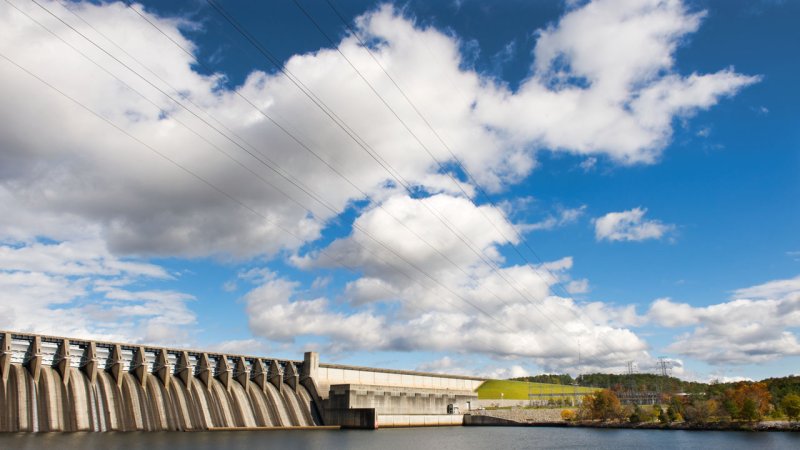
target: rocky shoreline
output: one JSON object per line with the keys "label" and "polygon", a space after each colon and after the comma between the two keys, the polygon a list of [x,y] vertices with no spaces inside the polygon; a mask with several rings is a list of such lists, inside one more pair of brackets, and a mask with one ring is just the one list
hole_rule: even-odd
{"label": "rocky shoreline", "polygon": [[666,424],[658,423],[639,423],[588,421],[565,421],[560,418],[560,410],[550,409],[532,409],[528,410],[519,409],[515,410],[501,410],[474,412],[464,416],[464,424],[468,426],[515,426],[597,428],[616,429],[669,430],[698,431],[785,431],[796,432],[800,431],[800,422],[776,421],[746,422],[713,422],[698,424],[682,422]]}

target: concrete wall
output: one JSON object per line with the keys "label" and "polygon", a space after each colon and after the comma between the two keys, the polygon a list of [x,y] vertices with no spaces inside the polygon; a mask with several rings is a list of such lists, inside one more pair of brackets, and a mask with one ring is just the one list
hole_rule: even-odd
{"label": "concrete wall", "polygon": [[[551,406],[555,407],[555,405],[549,405],[548,400],[542,399],[524,400],[492,399],[479,399],[471,402],[471,409],[473,410],[481,408],[496,408],[498,407],[505,408],[509,407],[514,408],[521,408],[533,406],[538,407],[544,407]],[[564,396],[570,404],[561,406],[566,407],[579,406],[582,400],[583,394],[578,396]]]}
{"label": "concrete wall", "polygon": [[451,415],[377,415],[378,428],[423,427],[428,426],[460,426],[464,424],[464,415],[458,414]]}
{"label": "concrete wall", "polygon": [[327,393],[331,385],[343,384],[389,386],[430,389],[467,391],[474,391],[486,380],[479,378],[454,375],[447,375],[408,371],[328,364],[320,364],[314,377],[321,391]]}
{"label": "concrete wall", "polygon": [[353,408],[349,409],[327,410],[325,416],[325,424],[341,426],[342,428],[361,429],[377,429],[379,425],[377,416],[374,408]]}
{"label": "concrete wall", "polygon": [[[434,426],[454,426],[463,424],[463,417],[461,413],[469,402],[478,398],[474,392],[443,389],[432,389],[390,386],[356,385],[347,384],[343,385],[331,385],[328,398],[325,402],[325,423],[353,428],[364,428]],[[457,409],[450,415],[447,408],[453,404]]]}
{"label": "concrete wall", "polygon": [[375,408],[377,415],[434,414],[448,414],[448,405],[454,405],[463,411],[467,406],[467,402],[476,400],[477,395],[470,391],[462,391],[385,386],[353,385],[332,385],[326,405],[327,409]]}
{"label": "concrete wall", "polygon": [[575,408],[536,408],[534,409],[507,409],[476,411],[472,411],[470,415],[474,418],[483,416],[496,418],[510,421],[518,423],[560,423],[564,422],[561,416],[562,411],[566,409],[575,411]]}
{"label": "concrete wall", "polygon": [[519,426],[518,422],[506,419],[490,416],[485,416],[469,414],[464,415],[463,424],[466,426]]}

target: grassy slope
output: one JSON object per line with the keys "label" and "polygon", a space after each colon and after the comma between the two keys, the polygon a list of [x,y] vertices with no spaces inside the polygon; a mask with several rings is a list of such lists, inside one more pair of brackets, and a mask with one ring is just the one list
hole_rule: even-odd
{"label": "grassy slope", "polygon": [[597,388],[581,387],[577,387],[562,385],[539,383],[533,383],[505,380],[490,380],[483,383],[477,390],[479,399],[501,399],[500,393],[504,393],[502,398],[512,400],[529,400],[528,394],[552,394],[563,393],[566,395],[571,395],[577,390],[578,394],[583,394],[594,392]]}

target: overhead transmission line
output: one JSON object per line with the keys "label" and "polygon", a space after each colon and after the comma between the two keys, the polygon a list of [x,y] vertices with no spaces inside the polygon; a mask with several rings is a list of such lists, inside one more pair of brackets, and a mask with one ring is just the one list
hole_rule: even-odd
{"label": "overhead transmission line", "polygon": [[[515,332],[510,327],[483,309],[463,297],[428,274],[415,264],[405,258],[393,249],[373,236],[366,230],[354,223],[354,227],[405,263],[453,295],[474,308],[491,319],[496,321],[510,331]],[[170,99],[176,104],[186,110],[225,137],[233,143],[246,151],[235,141],[223,133],[201,118],[195,113],[163,91],[130,67],[111,54],[73,27],[34,0],[33,0],[38,6],[60,21],[65,25],[80,35],[86,40],[153,87]],[[8,0],[5,1],[22,13],[76,51],[91,62],[101,68],[124,85],[147,100],[157,108],[161,110],[159,106],[134,89],[129,85],[110,72],[100,66],[90,58],[65,41],[48,29],[43,25],[22,11]],[[387,265],[393,266],[396,271],[398,268],[381,257],[356,240],[355,243]],[[238,163],[236,160],[199,134],[178,120],[177,122],[184,126],[196,135],[211,145],[216,149],[223,152],[231,159]],[[269,184],[285,196],[313,214],[313,212],[276,186]],[[419,281],[415,279],[400,269],[400,273],[413,282],[419,284]],[[321,201],[317,200],[324,206],[330,209],[332,207]],[[311,197],[316,199],[313,193],[304,191]],[[336,214],[341,214],[342,211],[331,209]],[[326,251],[320,251],[324,255],[330,257]],[[355,270],[344,264],[343,265],[357,273]],[[331,257],[331,259],[338,262],[338,258]],[[285,176],[276,171],[277,174],[285,178]],[[254,171],[248,170],[253,174],[258,176]],[[259,176],[263,182],[268,182]],[[503,353],[498,350],[494,350],[498,353]],[[264,164],[260,159],[255,158]],[[248,152],[251,156],[255,156]]]}
{"label": "overhead transmission line", "polygon": [[[208,4],[252,45],[271,63],[337,125],[358,145],[378,162],[387,172],[391,176],[413,196],[413,190],[408,182],[399,177],[382,162],[379,154],[367,144],[317,96],[300,80],[293,73],[283,66],[281,62],[226,11],[223,7],[213,0],[206,0]],[[521,292],[519,288],[508,280],[505,274],[501,273],[495,266],[487,261],[485,256],[478,253],[453,227],[441,214],[434,213],[430,206],[423,202],[422,205],[436,217],[474,253],[481,259],[500,277],[525,300],[534,307],[557,328],[563,332],[568,333],[534,302]],[[534,269],[538,276],[542,276]],[[463,191],[463,187],[458,186]]]}
{"label": "overhead transmission line", "polygon": [[[352,186],[368,199],[377,205],[377,207],[385,212],[399,224],[428,246],[441,257],[456,268],[465,275],[477,282],[477,280],[474,275],[468,273],[454,261],[415,231],[409,227],[399,218],[388,210],[380,203],[373,200],[368,193],[362,190],[344,175],[333,167],[326,163],[335,173],[347,181]],[[388,250],[396,256],[400,257],[395,250],[388,247],[386,243],[380,241],[367,231],[356,224],[354,224],[354,228],[355,228],[363,233],[372,240],[374,241]],[[316,200],[319,202],[333,213],[338,215],[343,213],[343,211],[336,210],[335,208],[319,200]],[[506,301],[492,290],[487,288],[488,292],[506,306],[510,306]],[[315,153],[303,143],[293,136],[292,137],[295,141],[310,152]],[[137,11],[131,6],[131,9],[135,11],[139,16],[148,21],[151,25],[156,26],[145,16]],[[404,257],[402,260],[416,269],[420,272],[424,272],[414,265],[409,263]],[[196,63],[201,64],[203,63],[196,59],[191,53],[184,49],[183,50],[185,51],[191,56]],[[254,107],[256,107],[250,100],[240,94],[238,94]],[[370,251],[361,244],[357,242],[360,246],[371,253],[376,257],[375,253]],[[143,64],[128,54],[133,59],[144,67]],[[379,257],[378,257],[382,262],[389,263]],[[169,38],[168,34],[161,32]],[[313,196],[313,194],[310,194],[304,189],[306,193]],[[174,91],[178,90],[170,86]],[[89,23],[84,20],[84,22],[91,26]],[[283,132],[289,134],[288,130]],[[77,15],[74,11],[69,11],[73,13]],[[173,39],[173,41],[177,46],[178,45]],[[78,14],[78,18],[82,18]],[[201,108],[193,103],[192,103],[199,108]],[[109,37],[103,36],[107,39]],[[226,130],[230,131],[227,127]],[[109,39],[110,42],[114,42]],[[160,80],[164,81],[159,77]],[[170,85],[165,82],[168,86]],[[278,164],[273,162],[273,164]]]}
{"label": "overhead transmission line", "polygon": [[[269,61],[314,103],[354,140],[360,146],[371,155],[372,155],[358,139],[352,135],[352,129],[344,123],[340,123],[336,120],[339,117],[304,84],[286,68],[265,48],[228,13],[218,4],[212,0],[207,0],[207,3],[214,9],[228,22]],[[532,305],[557,328],[563,332],[567,333],[560,324],[556,322],[534,302],[524,294],[502,274],[498,270],[493,264],[487,263],[490,268],[516,291],[520,294],[522,298]],[[322,29],[319,30],[330,40],[337,50],[348,62],[364,81],[393,113],[402,123],[402,120],[383,99],[358,70],[324,32]],[[442,171],[447,174],[465,195],[470,198],[469,194],[464,191],[463,188],[443,166],[411,130],[404,124],[406,128],[420,143],[439,166]],[[498,229],[502,236],[511,243],[515,250],[544,282],[549,285],[548,281],[544,279],[538,269],[532,266],[530,262],[504,233]],[[556,287],[560,287],[559,280],[547,267],[542,261],[541,268],[548,272],[552,278]],[[430,211],[457,236],[460,236],[452,227],[446,223],[443,217]],[[585,319],[583,318],[570,308],[566,308],[573,316],[586,325]],[[407,184],[399,180],[395,177],[396,181],[405,187],[413,197],[413,193]],[[495,222],[487,217],[484,211],[479,209],[493,227],[498,228]],[[477,254],[474,248],[471,246],[460,237],[461,241],[472,251]],[[609,347],[607,343],[601,341],[602,345],[613,353],[615,351]],[[518,237],[524,239],[518,231],[514,230]],[[384,167],[392,177],[393,173]],[[485,258],[478,256],[485,262]],[[297,5],[303,10],[302,5]],[[527,292],[527,287],[522,286]],[[592,327],[587,326],[587,331]],[[567,293],[564,297],[570,297]],[[477,187],[481,185],[476,183]],[[309,17],[314,22],[313,18]],[[493,206],[497,207],[492,203]]]}
{"label": "overhead transmission line", "polygon": [[[471,183],[490,205],[500,212],[506,222],[510,222],[501,208],[497,206],[482,186],[466,167],[448,144],[375,55],[368,45],[362,40],[359,34],[344,17],[331,0],[325,0],[328,5],[372,60],[382,71],[417,115],[447,151],[454,162]],[[416,135],[356,66],[341,50],[338,45],[325,31],[320,24],[298,0],[292,1],[315,27],[348,63],[370,89],[403,125],[432,159],[443,173],[447,174],[452,181],[468,199],[472,198],[463,188],[460,182],[448,171],[444,165]],[[569,297],[558,278],[547,266],[525,237],[515,227],[511,227],[518,242],[522,243],[534,256],[540,263],[540,267],[548,273],[554,281],[554,286],[559,289],[565,297]],[[481,210],[483,216],[505,240],[509,242],[519,257],[541,277],[538,270],[503,231],[485,212]],[[585,318],[569,308],[565,308],[577,319],[586,325]]]}
{"label": "overhead transmission line", "polygon": [[[359,34],[342,15],[331,0],[326,0],[326,2],[336,15],[375,63],[392,83],[416,114],[423,122],[447,151],[460,170],[466,175],[468,180],[485,199],[489,204],[500,212],[505,220],[510,223],[503,210],[496,205],[488,194],[430,122],[392,76],[370,48],[361,38]],[[295,4],[336,49],[338,52],[370,87],[373,92],[378,96],[387,107],[392,109],[385,100],[361,73],[327,33],[323,30],[321,26],[297,0],[292,0]],[[554,280],[559,280],[556,276],[546,268],[544,261],[528,243],[522,234],[512,227],[518,241],[524,244]],[[430,151],[424,144],[423,147],[442,171],[450,174],[441,162]],[[484,213],[484,216],[506,241],[512,242],[489,216]],[[528,266],[532,266],[531,262],[522,254],[516,246],[512,244],[517,254],[525,261]],[[461,183],[451,174],[450,178],[469,199],[470,197],[461,187]],[[562,289],[563,293],[568,298],[568,293]],[[556,282],[556,286],[561,287],[560,283]]]}
{"label": "overhead transmission line", "polygon": [[[444,217],[439,213],[434,213],[431,209],[431,207],[423,202],[422,204],[436,217],[441,221],[448,221],[442,223],[474,253],[485,263],[496,273],[540,312],[545,317],[556,326],[560,328],[560,326],[534,303],[524,297],[524,295],[517,287],[510,283],[504,274],[498,272],[496,268],[492,266],[492,264],[485,255],[478,254],[465,240],[463,236],[459,235],[456,231],[452,229],[452,224]],[[413,234],[424,243],[430,247],[440,256],[463,273],[477,282],[477,280],[474,276],[468,273],[450,258],[431,244],[416,232],[407,226],[399,218],[383,207],[382,203],[373,201],[377,207],[384,211],[398,223]],[[139,11],[134,8],[132,4],[128,1],[128,7],[132,10],[144,20],[161,32],[167,39],[180,48],[196,62],[209,72],[214,72],[199,60],[188,50],[182,46]],[[297,142],[304,148],[313,154],[318,159],[319,159],[335,173],[341,177],[368,199],[372,201],[371,196],[356,185],[344,175],[322,158],[315,152],[301,142]],[[401,181],[389,170],[388,172],[399,184],[404,185],[409,192],[413,195],[407,181]],[[244,100],[263,114],[266,114],[255,106],[252,102],[237,91],[237,95],[243,98]],[[491,290],[489,290],[492,295],[507,306],[511,306],[508,303]],[[285,127],[279,126],[281,130],[288,134],[290,133]],[[338,118],[333,110],[329,110],[331,114]],[[357,226],[354,227],[360,231],[365,232]],[[287,77],[293,77],[289,71]],[[363,148],[364,144],[357,142]],[[294,136],[293,140],[298,141]],[[309,90],[312,96],[314,94]],[[337,122],[338,125],[342,125]],[[356,138],[351,135],[351,137]]]}
{"label": "overhead transmission line", "polygon": [[[406,225],[403,221],[385,207],[379,202],[374,201],[370,195],[359,187],[346,176],[333,166],[326,161],[317,153],[293,136],[292,137],[295,141],[327,166],[331,170],[345,181],[367,199],[374,203],[377,207],[388,215],[397,223],[411,233],[429,247],[442,258],[455,267],[466,276],[471,278],[476,281],[475,277],[467,272],[449,257],[414,230]],[[208,67],[161,29],[148,18],[140,12],[134,8],[132,4],[128,3],[129,8],[135,12],[140,17],[154,27],[192,58],[192,60],[208,71],[213,72]],[[263,114],[263,112],[248,98],[244,96],[236,90],[237,94],[253,107]],[[510,306],[507,302],[491,290],[489,290],[492,295],[507,306]],[[369,236],[370,234],[356,225],[356,229],[363,232]],[[280,127],[284,133],[291,134],[287,128]],[[328,208],[337,215],[343,212]]]}
{"label": "overhead transmission line", "polygon": [[[420,239],[424,241],[422,242],[427,242],[423,239]],[[433,250],[436,250],[435,247],[431,247],[435,249]],[[135,12],[135,9],[134,8],[130,8],[133,9]],[[557,280],[557,279],[555,276],[554,278]],[[456,267],[458,267],[457,264]],[[553,320],[551,319],[550,319],[551,321]],[[508,282],[507,279],[506,281]],[[217,131],[219,131],[218,129]],[[137,13],[138,13],[138,12],[137,11]],[[144,18],[144,17],[143,16],[143,18]],[[138,61],[137,60],[137,62],[138,62]],[[152,74],[152,71],[151,72]],[[163,80],[162,79],[162,81],[163,81]],[[196,105],[195,104],[195,106],[196,106]],[[252,155],[251,154],[251,156],[252,156]],[[263,163],[263,162],[262,161],[262,163]],[[416,234],[416,233],[415,232],[415,234]],[[418,235],[418,237],[419,237],[419,236]],[[420,236],[420,238],[421,238],[421,237]],[[429,245],[430,245],[430,244],[429,243]],[[389,248],[389,250],[390,250],[390,249]],[[451,260],[451,262],[452,262],[452,261]],[[455,265],[455,264],[454,263],[454,265]],[[463,269],[462,270],[463,272]]]}
{"label": "overhead transmission line", "polygon": [[[41,77],[4,54],[0,51],[0,58],[36,80],[90,114],[113,128],[135,142],[149,150],[186,174],[210,188],[225,198],[235,203],[240,207],[255,215],[296,239],[302,245],[306,240],[273,220],[250,205],[240,200],[225,190],[217,186],[212,182],[183,165],[163,152],[145,142],[101,114],[92,109]],[[499,354],[505,353],[489,344],[485,344],[487,348]],[[357,274],[358,270],[343,263],[343,266]],[[322,248],[321,253],[335,259]],[[411,277],[411,281],[419,282]]]}

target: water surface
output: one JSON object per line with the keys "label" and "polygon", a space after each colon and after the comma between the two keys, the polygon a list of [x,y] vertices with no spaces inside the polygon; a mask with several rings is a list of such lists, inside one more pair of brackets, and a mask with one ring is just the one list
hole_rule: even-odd
{"label": "water surface", "polygon": [[48,449],[71,450],[206,450],[226,449],[233,450],[258,449],[326,449],[330,448],[394,450],[399,449],[421,449],[454,450],[502,448],[507,449],[553,448],[614,450],[651,448],[656,449],[800,449],[800,432],[746,432],[684,431],[527,427],[444,427],[439,428],[386,429],[373,431],[351,430],[212,432],[168,432],[0,434],[0,449],[17,450]]}

